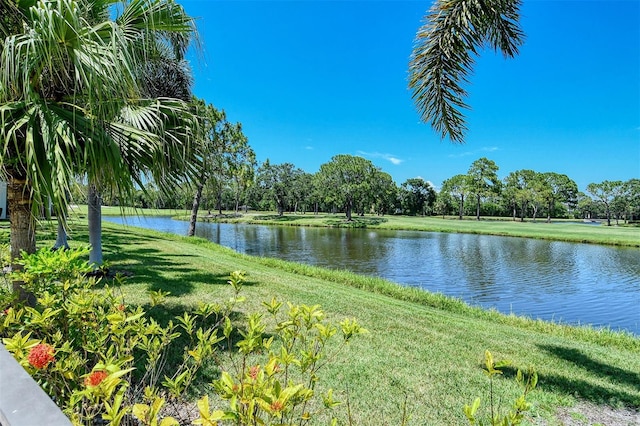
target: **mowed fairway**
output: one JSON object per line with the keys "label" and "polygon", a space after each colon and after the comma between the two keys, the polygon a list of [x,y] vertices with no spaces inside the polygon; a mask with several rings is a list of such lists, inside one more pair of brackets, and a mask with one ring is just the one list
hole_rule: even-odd
{"label": "mowed fairway", "polygon": [[[504,315],[467,306],[453,299],[401,287],[385,281],[270,259],[253,258],[205,241],[104,223],[104,254],[112,270],[131,273],[124,288],[128,303],[146,304],[148,290],[170,291],[166,309],[176,313],[202,302],[216,302],[231,295],[226,280],[232,270],[244,270],[248,275],[242,294],[248,299],[239,307],[240,320],[249,312],[262,311],[261,302],[275,298],[299,304],[321,305],[329,318],[337,321],[353,316],[371,332],[344,348],[322,371],[318,391],[333,387],[343,401],[348,399],[354,422],[359,425],[399,425],[404,415],[404,404],[411,425],[439,424],[465,424],[462,407],[478,396],[487,401],[488,382],[481,369],[485,350],[490,350],[498,360],[509,359],[514,363],[495,383],[496,396],[506,408],[519,393],[514,378],[516,368],[535,367],[540,377],[538,389],[530,396],[533,423],[560,424],[553,417],[559,406],[575,404],[578,399],[601,406],[640,409],[640,339],[626,334],[567,327]],[[87,244],[86,223],[74,221],[73,246]],[[337,409],[338,416],[345,421],[347,409],[345,404]],[[328,424],[321,415],[313,424]]]}

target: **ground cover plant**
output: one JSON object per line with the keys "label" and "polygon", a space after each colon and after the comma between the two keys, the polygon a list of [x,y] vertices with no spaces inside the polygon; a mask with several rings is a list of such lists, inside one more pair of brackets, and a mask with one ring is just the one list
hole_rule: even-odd
{"label": "ground cover plant", "polygon": [[[528,416],[530,422],[557,424],[556,413],[576,404],[588,404],[598,411],[629,409],[631,414],[640,407],[640,339],[628,334],[569,327],[511,316],[467,306],[458,300],[409,289],[378,279],[358,276],[344,271],[332,271],[283,261],[245,256],[201,239],[192,239],[128,227],[105,224],[105,249],[111,271],[119,271],[129,276],[121,291],[128,305],[148,304],[148,291],[170,292],[162,309],[171,314],[179,314],[203,303],[213,303],[228,299],[233,293],[227,284],[229,271],[240,269],[247,272],[242,294],[247,298],[237,313],[241,317],[262,309],[261,303],[275,298],[309,306],[321,305],[327,319],[339,322],[345,317],[353,317],[370,332],[344,348],[339,359],[325,367],[317,392],[325,395],[329,388],[336,389],[335,399],[347,402],[355,425],[401,424],[406,412],[407,424],[463,424],[467,422],[462,407],[480,397],[487,402],[488,385],[483,370],[485,350],[489,350],[497,360],[509,359],[512,363],[494,383],[494,391],[501,401],[512,401],[522,392],[514,380],[517,370],[535,366],[539,376],[538,387],[528,398],[532,406]],[[77,231],[72,234],[72,245],[86,244],[86,234]],[[328,418],[320,416],[315,424],[327,424]],[[82,223],[73,223],[73,229],[82,229]],[[345,405],[337,408],[340,415],[344,414]],[[49,239],[55,239],[52,227]]]}

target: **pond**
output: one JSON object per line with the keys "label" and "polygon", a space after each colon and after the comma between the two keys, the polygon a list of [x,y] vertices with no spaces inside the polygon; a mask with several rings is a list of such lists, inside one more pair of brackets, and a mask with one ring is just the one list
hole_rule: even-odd
{"label": "pond", "polygon": [[[508,237],[427,232],[329,228],[285,227],[238,224],[198,223],[196,235],[246,254],[271,257],[335,269],[345,269],[361,274],[380,277],[405,285],[460,298],[470,304],[540,319],[577,325],[582,324],[626,330],[640,336],[640,249],[625,248]],[[186,235],[188,223],[164,217],[110,217],[105,220],[167,232]]]}

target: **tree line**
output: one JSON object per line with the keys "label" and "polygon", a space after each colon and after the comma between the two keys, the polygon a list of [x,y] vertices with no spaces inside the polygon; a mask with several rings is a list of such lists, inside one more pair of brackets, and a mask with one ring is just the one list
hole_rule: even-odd
{"label": "tree line", "polygon": [[[483,157],[473,162],[465,174],[457,174],[443,181],[439,190],[422,178],[411,178],[397,186],[391,176],[365,158],[344,154],[337,155],[322,165],[316,173],[308,173],[291,163],[275,164],[267,160],[258,166],[254,154],[237,124],[235,136],[215,136],[226,142],[217,142],[217,148],[210,151],[213,156],[210,168],[202,174],[208,178],[188,183],[169,193],[164,193],[151,181],[144,190],[138,190],[133,206],[141,208],[163,208],[186,209],[193,207],[195,193],[199,207],[211,214],[249,209],[263,211],[276,211],[279,216],[286,212],[303,214],[324,212],[343,213],[349,221],[353,215],[375,214],[379,215],[396,214],[430,216],[434,215],[463,217],[472,215],[477,219],[488,216],[510,217],[514,220],[568,218],[593,220],[602,219],[627,222],[640,217],[640,180],[591,182],[582,193],[575,182],[565,174],[524,169],[511,172],[503,179],[498,178],[498,167],[494,161]],[[109,204],[119,205],[119,200],[113,198],[104,200]],[[75,197],[82,201],[84,195],[78,191]]]}

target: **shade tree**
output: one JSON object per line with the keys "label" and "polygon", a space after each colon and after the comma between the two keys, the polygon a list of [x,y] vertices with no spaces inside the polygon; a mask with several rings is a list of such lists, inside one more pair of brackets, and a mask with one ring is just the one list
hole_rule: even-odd
{"label": "shade tree", "polygon": [[547,204],[547,222],[549,223],[556,207],[556,203],[562,203],[570,207],[576,207],[578,190],[576,183],[566,175],[553,172],[547,172],[541,174],[541,183],[543,190],[542,195]]}
{"label": "shade tree", "polygon": [[460,220],[462,220],[464,211],[464,204],[465,196],[469,193],[468,182],[468,175],[459,174],[443,181],[441,191],[448,194],[453,198],[457,200],[459,208],[458,211],[458,216]]}
{"label": "shade tree", "polygon": [[466,185],[469,193],[475,196],[476,200],[476,219],[480,221],[480,208],[482,199],[492,196],[499,195],[501,183],[497,175],[498,167],[495,162],[483,157],[472,163],[467,173]]}
{"label": "shade tree", "polygon": [[372,191],[373,197],[373,203],[372,210],[378,215],[383,215],[386,213],[394,212],[398,196],[398,188],[391,175],[380,170],[378,170],[376,174],[377,176],[374,180],[374,186]]}
{"label": "shade tree", "polygon": [[258,169],[256,175],[256,181],[253,190],[257,201],[267,202],[275,207],[279,216],[283,215],[285,210],[293,199],[293,190],[296,180],[299,175],[304,173],[304,171],[296,167],[291,163],[273,164],[267,159]]}
{"label": "shade tree", "polygon": [[362,212],[365,204],[372,200],[371,195],[376,183],[378,168],[370,161],[362,157],[344,154],[340,154],[335,156],[328,162],[321,165],[316,175],[326,202],[335,204],[341,207],[345,213],[347,220],[351,222],[354,208],[359,207]]}
{"label": "shade tree", "polygon": [[436,199],[436,192],[432,185],[428,182],[421,178],[411,178],[402,183],[398,192],[403,214],[414,215],[419,214],[423,216],[432,211],[432,209]]}
{"label": "shade tree", "polygon": [[621,195],[624,189],[623,182],[618,180],[614,181],[605,180],[599,183],[591,183],[587,185],[586,190],[594,199],[602,204],[604,208],[607,221],[607,226],[611,226],[611,219],[612,205],[615,199]]}

